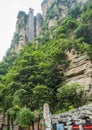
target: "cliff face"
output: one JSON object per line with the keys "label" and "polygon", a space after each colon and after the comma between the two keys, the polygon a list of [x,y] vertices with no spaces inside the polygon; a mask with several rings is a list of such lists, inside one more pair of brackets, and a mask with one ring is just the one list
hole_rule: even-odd
{"label": "cliff face", "polygon": [[[13,38],[17,39],[13,41],[14,43],[14,47],[13,47],[16,52],[20,52],[18,51],[24,46],[26,42],[31,41],[33,41],[35,37],[39,36],[41,31],[41,28],[43,24],[43,19],[44,17],[44,20],[48,20],[48,27],[51,28],[58,19],[63,19],[67,14],[69,9],[73,7],[75,4],[80,3],[84,3],[88,1],[89,0],[67,0],[67,2],[60,0],[44,0],[41,5],[42,6],[43,18],[42,19],[42,15],[38,13],[36,17],[34,17],[33,10],[34,9],[29,9],[29,13],[27,15],[25,12],[21,11],[19,13],[17,19],[15,35],[15,37]],[[84,54],[82,55],[78,54],[78,52],[72,50],[69,52],[68,50],[66,53],[68,57],[68,58],[71,62],[69,67],[64,74],[66,78],[66,83],[70,84],[76,82],[77,82],[83,86],[84,86],[86,92],[90,91],[89,95],[91,95],[92,91],[91,89],[92,83],[92,65],[88,56],[86,55],[88,54]],[[47,15],[51,13],[50,11],[52,10],[53,13],[51,15]],[[54,13],[56,14],[53,14]]]}
{"label": "cliff face", "polygon": [[50,8],[50,7],[52,4],[54,0],[43,0],[42,5],[41,3],[43,17],[45,19],[48,8]]}
{"label": "cliff face", "polygon": [[34,10],[30,8],[29,10],[27,22],[26,29],[27,31],[26,32],[28,41],[33,41],[35,36],[34,29],[35,29],[34,24],[34,19],[33,12]]}
{"label": "cliff face", "polygon": [[41,30],[41,27],[43,23],[43,19],[41,14],[40,13],[36,15],[38,16],[34,17],[34,13],[33,15],[34,10],[30,8],[29,11],[29,13],[27,14],[23,11],[19,11],[17,18],[16,27],[15,34],[13,40],[13,44],[12,42],[13,46],[13,49],[17,52],[19,52],[22,47],[29,41],[32,41],[30,42],[34,41],[35,37],[39,35]]}
{"label": "cliff face", "polygon": [[[20,52],[19,51],[25,44],[26,43],[29,41],[34,41],[35,37],[39,36],[41,33],[41,29],[44,21],[48,22],[48,27],[49,29],[54,26],[55,22],[57,22],[57,20],[61,20],[67,15],[69,8],[70,10],[73,6],[78,4],[79,3],[84,3],[88,1],[89,0],[69,0],[65,1],[59,0],[43,0],[42,5],[41,3],[42,11],[42,16],[39,12],[34,18],[34,10],[30,8],[29,11],[29,12],[27,15],[25,12],[21,11],[20,10],[17,18],[16,27],[16,29],[15,34],[13,42],[13,48],[16,52]],[[15,41],[16,37],[17,35],[17,41]]]}
{"label": "cliff face", "polygon": [[84,89],[84,92],[85,90],[87,96],[90,97],[92,97],[91,94],[92,96],[92,64],[89,57],[86,53],[82,54],[82,55],[78,53],[78,52],[73,49],[70,51],[66,51],[67,56],[70,61],[70,64],[68,68],[67,69],[66,71],[65,69],[64,76],[66,77],[66,81],[64,81],[68,84],[71,84],[76,82],[77,83],[81,85]]}
{"label": "cliff face", "polygon": [[[27,40],[26,30],[27,32],[26,28],[27,20],[26,21],[27,15],[24,13],[26,12],[20,11],[17,17],[18,21],[17,19],[16,25],[16,29],[14,39],[15,39],[17,40],[14,40],[15,43],[14,46],[15,51],[18,52],[25,44]],[[17,36],[17,39],[16,38]],[[17,42],[17,43],[16,44],[16,42]]]}
{"label": "cliff face", "polygon": [[43,26],[43,18],[41,14],[39,12],[36,17],[36,26],[35,24],[36,29],[34,30],[36,30],[35,35],[36,33],[36,37],[40,35],[42,24]]}
{"label": "cliff face", "polygon": [[67,1],[59,0],[44,0],[41,5],[42,9],[43,15],[44,20],[49,20],[48,25],[49,28],[53,27],[55,23],[57,20],[62,20],[65,16],[66,18],[67,12],[68,14],[69,9],[73,8],[74,6],[80,3],[80,5],[81,5],[87,2],[89,0],[65,0]]}
{"label": "cliff face", "polygon": [[[66,84],[71,84],[76,82],[76,83],[80,84],[83,88],[85,92],[85,95],[89,98],[91,98],[92,92],[92,64],[89,57],[86,53],[84,54],[80,54],[75,50],[71,49],[73,50],[67,51],[66,52],[67,56],[70,61],[70,63],[69,67],[65,70],[64,75],[66,80],[65,81]],[[62,0],[44,0],[41,5],[43,13],[43,18],[48,21],[48,27],[49,29],[54,26],[55,22],[57,22],[57,20],[63,21],[62,20],[63,18],[67,16],[69,9],[72,9],[75,5],[79,5],[81,6],[89,0],[64,0],[66,1]]]}

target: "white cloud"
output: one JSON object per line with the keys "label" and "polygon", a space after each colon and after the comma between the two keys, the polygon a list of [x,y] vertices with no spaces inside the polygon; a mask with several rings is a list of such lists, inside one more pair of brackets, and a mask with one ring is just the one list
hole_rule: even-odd
{"label": "white cloud", "polygon": [[5,54],[7,50],[10,46],[13,35],[13,34],[15,31],[16,22],[17,18],[18,11],[20,11],[21,10],[26,12],[27,14],[28,12],[30,7],[34,9],[34,15],[35,15],[39,12],[41,12],[41,2],[44,0],[36,0],[38,1],[30,0],[7,0],[9,1],[4,0],[2,1],[0,1],[0,62],[2,58]]}

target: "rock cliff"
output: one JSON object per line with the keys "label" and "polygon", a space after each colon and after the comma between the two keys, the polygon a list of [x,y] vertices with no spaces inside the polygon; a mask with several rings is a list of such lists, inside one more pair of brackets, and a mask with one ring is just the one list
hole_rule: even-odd
{"label": "rock cliff", "polygon": [[39,12],[36,17],[36,23],[35,27],[36,25],[36,30],[35,35],[36,33],[36,37],[40,35],[41,31],[41,28],[43,24],[43,19],[41,14]]}
{"label": "rock cliff", "polygon": [[[43,18],[42,18],[42,15],[38,13],[37,16],[34,17],[34,13],[33,15],[34,10],[30,8],[29,11],[29,13],[28,14],[24,13],[26,12],[20,11],[17,18],[16,29],[13,43],[14,45],[13,47],[16,52],[17,52],[24,46],[26,42],[31,41],[33,41],[35,38],[36,37],[40,35],[42,24],[43,26],[43,19],[44,18],[44,20],[49,20],[48,25],[49,28],[51,28],[58,19],[62,19],[67,15],[68,11],[68,9],[72,8],[75,4],[80,3],[84,3],[88,1],[89,0],[70,0],[66,2],[61,0],[44,0],[41,5],[42,7],[43,17]],[[64,75],[66,78],[66,83],[69,84],[76,82],[82,85],[84,88],[87,94],[87,95],[91,96],[92,92],[92,63],[90,62],[90,58],[88,57],[86,53],[81,55],[76,52],[75,50],[71,50],[66,52],[67,55],[69,60],[71,61],[69,67],[65,72]],[[50,14],[51,12],[51,11],[55,14]],[[90,90],[90,94],[89,92]]]}
{"label": "rock cliff", "polygon": [[48,8],[50,8],[54,0],[43,0],[42,5],[41,3],[43,17],[45,19]]}
{"label": "rock cliff", "polygon": [[50,28],[54,26],[55,22],[57,22],[57,20],[61,20],[65,17],[67,17],[65,16],[69,13],[67,12],[76,5],[80,3],[80,6],[87,2],[89,0],[65,0],[67,1],[63,0],[44,0],[41,5],[42,9],[43,15],[44,20],[48,20],[49,18],[48,27]]}
{"label": "rock cliff", "polygon": [[[81,54],[76,51],[76,50],[73,49],[69,51],[66,51],[67,56],[69,61],[70,61],[70,64],[66,71],[65,69],[64,75],[66,80],[65,79],[65,83],[70,84],[74,83],[76,82],[82,86],[85,92],[85,96],[88,98],[92,98],[92,64],[90,60],[90,57],[86,54],[88,53]],[[83,4],[91,0],[52,0],[54,1],[50,0],[44,0],[41,5],[43,13],[43,17],[44,21],[48,21],[48,27],[49,29],[52,28],[57,20],[61,20],[59,21],[62,22],[62,19],[67,16],[69,10],[73,8],[74,6],[79,5],[82,7]]]}
{"label": "rock cliff", "polygon": [[13,49],[17,52],[19,52],[22,47],[29,41],[32,41],[30,42],[34,41],[35,37],[39,35],[40,35],[41,27],[43,23],[43,19],[41,14],[39,12],[36,17],[35,15],[34,17],[34,10],[30,8],[29,9],[29,13],[27,14],[23,11],[19,11],[17,18],[16,27],[16,28],[12,42],[13,46]]}
{"label": "rock cliff", "polygon": [[[67,0],[68,3],[67,4],[59,0],[44,0],[41,5],[42,6],[43,18],[42,15],[38,13],[37,16],[34,17],[34,13],[33,15],[34,10],[30,8],[28,14],[22,11],[19,12],[17,19],[16,25],[16,29],[12,43],[13,43],[13,49],[17,52],[19,52],[22,47],[29,41],[34,41],[35,37],[39,36],[41,31],[41,28],[43,24],[43,19],[48,21],[48,27],[49,29],[54,26],[54,25],[57,20],[61,20],[67,15],[68,11],[68,9],[72,8],[75,4],[80,3],[84,3],[88,1],[86,0]],[[64,70],[65,83],[68,84],[76,83],[80,84],[83,88],[85,93],[85,96],[88,98],[92,98],[92,64],[90,60],[90,57],[86,54],[88,53],[81,54],[77,51],[73,49],[71,50],[66,50],[66,52],[65,52],[70,63],[68,68]],[[57,115],[53,115],[52,119],[53,123],[53,124],[60,121],[60,122],[64,122],[68,124],[70,123],[71,125],[72,121],[74,121],[76,125],[82,123],[80,122],[84,121],[84,125],[86,120],[82,120],[82,116],[86,118],[86,116],[90,118],[92,124],[92,103],[91,105],[77,109],[69,113],[66,113]],[[0,120],[0,122],[2,122],[3,118],[1,115]],[[0,127],[2,124],[3,123],[0,123]],[[7,125],[6,123],[5,126]],[[81,116],[78,116],[79,115]]]}
{"label": "rock cliff", "polygon": [[84,3],[88,1],[89,0],[66,0],[68,1],[60,0],[43,0],[42,5],[41,3],[42,11],[42,16],[39,12],[36,17],[35,15],[34,17],[34,10],[30,8],[28,14],[27,14],[23,11],[19,11],[16,24],[16,29],[15,34],[13,40],[13,48],[16,52],[20,52],[18,51],[29,41],[34,41],[35,37],[39,36],[41,33],[42,26],[44,22],[48,22],[48,25],[47,25],[49,29],[53,27],[58,20],[59,20],[63,21],[61,20],[67,15],[69,8],[70,10],[73,6],[78,4],[79,3]]}
{"label": "rock cliff", "polygon": [[66,79],[66,81],[64,81],[68,84],[71,84],[76,82],[77,83],[81,85],[82,86],[83,86],[86,96],[90,98],[91,96],[92,98],[92,64],[88,55],[86,54],[88,53],[80,54],[76,51],[73,49],[69,51],[66,51],[67,56],[70,61],[69,67],[65,70],[64,75]]}
{"label": "rock cliff", "polygon": [[[42,16],[39,12],[34,18],[34,10],[30,8],[29,11],[29,12],[27,15],[25,12],[21,11],[20,10],[17,17],[16,28],[16,29],[13,42],[13,47],[16,52],[20,52],[19,51],[25,44],[25,43],[29,41],[33,41],[35,38],[36,37],[40,35],[42,24],[43,26],[43,19],[44,17],[44,20],[49,20],[48,25],[49,28],[51,28],[58,19],[62,19],[67,15],[68,11],[68,9],[72,8],[75,4],[80,3],[84,3],[88,1],[86,0],[70,0],[66,2],[61,0],[44,0],[41,5],[42,7],[43,17]],[[81,55],[76,52],[75,50],[71,50],[66,52],[67,55],[69,60],[71,61],[69,67],[65,72],[64,75],[66,78],[66,83],[69,84],[76,82],[82,85],[84,88],[86,92],[89,97],[92,95],[92,64],[90,60],[90,59],[86,53]],[[51,9],[54,14],[55,12],[55,14],[48,15],[48,13],[50,14],[51,12],[50,13]]]}
{"label": "rock cliff", "polygon": [[14,40],[13,38],[14,42],[14,48],[16,51],[17,52],[24,46],[27,40],[26,30],[27,18],[26,20],[27,16],[25,13],[26,12],[20,11],[19,12],[17,17],[16,28],[15,35],[14,36]]}

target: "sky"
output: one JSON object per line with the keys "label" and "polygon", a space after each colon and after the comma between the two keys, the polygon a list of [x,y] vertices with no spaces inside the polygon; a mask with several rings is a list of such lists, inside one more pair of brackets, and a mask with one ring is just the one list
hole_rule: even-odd
{"label": "sky", "polygon": [[44,0],[0,0],[0,61],[2,61],[3,55],[4,57],[6,52],[10,46],[12,38],[13,38],[13,33],[14,35],[16,25],[17,17],[19,11],[25,11],[27,14],[29,10],[29,8],[33,8],[34,10],[34,15],[35,15],[39,12],[41,12],[41,2]]}

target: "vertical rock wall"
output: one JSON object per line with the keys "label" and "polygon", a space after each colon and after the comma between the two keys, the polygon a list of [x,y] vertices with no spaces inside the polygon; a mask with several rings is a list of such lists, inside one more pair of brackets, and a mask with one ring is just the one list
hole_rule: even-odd
{"label": "vertical rock wall", "polygon": [[[53,27],[57,20],[61,20],[67,15],[68,11],[68,9],[69,9],[74,6],[76,2],[79,3],[84,3],[88,1],[89,0],[71,0],[67,2],[69,3],[65,2],[62,2],[62,0],[43,0],[42,5],[41,3],[42,11],[42,15],[38,13],[36,17],[34,17],[34,10],[30,8],[29,11],[29,12],[27,15],[25,12],[21,11],[19,13],[17,19],[18,17],[16,25],[16,30],[15,34],[16,33],[18,37],[17,39],[17,43],[15,40],[14,42],[16,43],[12,44],[15,46],[13,47],[16,52],[20,52],[18,51],[29,41],[34,41],[35,37],[39,36],[41,32],[41,29],[43,24],[43,20],[46,20],[46,14],[49,8],[51,7],[51,11],[53,9],[55,14],[54,14],[50,12],[49,13],[54,17],[52,17],[47,20],[48,22],[48,28],[51,29]],[[53,4],[53,8],[52,6]]]}
{"label": "vertical rock wall", "polygon": [[15,36],[14,38],[14,45],[13,47],[16,52],[19,52],[21,48],[23,48],[24,45],[29,41],[34,41],[35,37],[40,35],[41,27],[43,23],[43,19],[41,14],[40,13],[36,14],[38,15],[34,17],[34,13],[33,15],[34,10],[30,8],[29,11],[28,15],[27,13],[26,15],[24,11],[19,11],[16,24],[16,29],[15,34],[17,37],[17,41]]}
{"label": "vertical rock wall", "polygon": [[69,51],[66,51],[67,56],[70,61],[69,67],[68,67],[66,71],[65,69],[64,76],[66,77],[66,81],[64,81],[68,84],[71,84],[76,82],[77,83],[81,85],[84,89],[84,91],[85,91],[88,98],[92,98],[92,64],[90,60],[90,57],[86,54],[88,53],[80,54],[75,50],[73,49]]}
{"label": "vertical rock wall", "polygon": [[39,36],[41,31],[41,28],[43,24],[43,19],[41,14],[39,12],[36,17],[36,36]]}
{"label": "vertical rock wall", "polygon": [[[49,18],[48,25],[49,29],[54,26],[54,25],[57,20],[61,20],[65,17],[66,17],[67,14],[69,9],[76,5],[80,3],[80,5],[85,3],[90,0],[70,0],[66,2],[61,0],[43,0],[42,4],[41,5],[42,9],[43,19],[46,20],[47,11],[49,14],[48,13],[49,17],[51,14],[51,17]],[[51,12],[48,12],[48,10],[49,8]],[[52,6],[53,4],[53,8]]]}
{"label": "vertical rock wall", "polygon": [[35,36],[34,29],[34,22],[33,9],[31,9],[30,7],[28,16],[27,29],[27,35],[28,41],[33,41]]}
{"label": "vertical rock wall", "polygon": [[[14,42],[14,51],[15,49],[17,53],[23,46],[24,46],[27,41],[26,36],[27,38],[26,33],[26,28],[27,20],[27,16],[24,11],[19,11],[17,18],[16,27],[15,35],[16,35],[13,40],[14,40],[15,44]],[[16,41],[16,37],[17,35],[17,39]]]}
{"label": "vertical rock wall", "polygon": [[48,9],[54,1],[55,0],[43,0],[42,5],[41,3],[43,17],[45,21],[46,15],[46,13]]}

